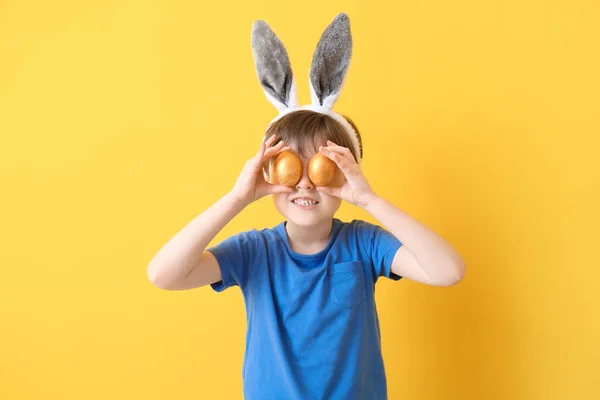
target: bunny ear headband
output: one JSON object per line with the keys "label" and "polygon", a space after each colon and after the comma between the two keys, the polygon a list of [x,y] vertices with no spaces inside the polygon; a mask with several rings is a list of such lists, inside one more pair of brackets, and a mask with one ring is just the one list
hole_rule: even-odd
{"label": "bunny ear headband", "polygon": [[342,125],[349,137],[353,145],[353,152],[357,163],[361,163],[360,146],[357,134],[350,123],[341,115],[332,110],[332,106],[336,102],[344,83],[352,52],[352,42],[349,18],[345,13],[341,13],[336,16],[323,33],[314,52],[309,77],[309,81],[311,93],[311,105],[298,106],[295,81],[287,52],[283,44],[265,21],[257,21],[253,24],[252,35],[252,46],[256,70],[261,85],[267,98],[279,111],[279,115],[271,121],[271,124],[290,112],[298,110],[310,110],[329,115]]}

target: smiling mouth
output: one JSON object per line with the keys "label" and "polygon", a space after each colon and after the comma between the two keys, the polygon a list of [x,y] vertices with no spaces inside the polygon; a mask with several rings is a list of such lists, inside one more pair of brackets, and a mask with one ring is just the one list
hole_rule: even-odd
{"label": "smiling mouth", "polygon": [[319,202],[317,201],[305,199],[296,199],[292,201],[294,204],[302,206],[313,206],[319,204]]}

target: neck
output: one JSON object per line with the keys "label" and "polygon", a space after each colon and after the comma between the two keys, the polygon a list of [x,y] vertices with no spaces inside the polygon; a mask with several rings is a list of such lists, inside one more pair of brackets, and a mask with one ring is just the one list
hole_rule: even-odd
{"label": "neck", "polygon": [[285,225],[288,238],[292,250],[301,254],[314,254],[324,249],[328,244],[333,224],[333,220],[326,220],[314,225],[307,226],[294,224],[293,222],[287,221]]}

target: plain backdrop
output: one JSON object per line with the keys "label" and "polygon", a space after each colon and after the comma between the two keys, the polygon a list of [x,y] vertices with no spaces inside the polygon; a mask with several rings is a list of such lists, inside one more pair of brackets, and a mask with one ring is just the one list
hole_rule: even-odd
{"label": "plain backdrop", "polygon": [[[346,84],[335,109],[353,118],[362,133],[365,151],[363,170],[376,191],[445,237],[467,260],[467,276],[457,287],[430,287],[412,282],[380,280],[376,293],[391,400],[597,399],[600,356],[599,187],[599,7],[595,1],[562,0],[348,1],[222,1],[112,0],[76,1],[4,0],[0,5],[0,399],[242,399],[241,365],[245,346],[245,311],[241,292],[235,288],[218,295],[208,287],[185,292],[166,292],[152,286],[145,275],[149,260],[170,237],[231,188],[244,162],[256,152],[266,124],[276,115],[257,82],[250,44],[251,22],[265,19],[288,47],[302,104],[309,101],[308,72],[313,51],[323,30],[339,11],[350,15],[355,51]],[[271,227],[282,220],[267,197],[241,213],[216,237],[215,242],[244,229]],[[344,220],[360,218],[377,223],[367,213],[345,204],[337,216]]]}

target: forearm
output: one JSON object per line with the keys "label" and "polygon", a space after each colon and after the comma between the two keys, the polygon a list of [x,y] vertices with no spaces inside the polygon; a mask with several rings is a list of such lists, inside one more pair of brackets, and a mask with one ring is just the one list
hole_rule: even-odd
{"label": "forearm", "polygon": [[152,281],[169,282],[175,282],[179,281],[189,274],[208,245],[221,230],[239,213],[245,208],[246,204],[239,201],[233,194],[228,193],[199,215],[173,236],[157,253],[150,262],[148,268],[148,273]]}
{"label": "forearm", "polygon": [[464,261],[454,248],[444,239],[431,229],[416,219],[404,212],[387,200],[374,194],[363,208],[375,218],[411,251],[424,273],[433,279],[450,276],[462,276],[464,272]]}

